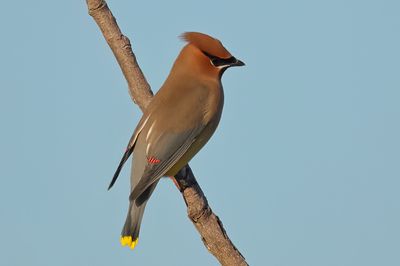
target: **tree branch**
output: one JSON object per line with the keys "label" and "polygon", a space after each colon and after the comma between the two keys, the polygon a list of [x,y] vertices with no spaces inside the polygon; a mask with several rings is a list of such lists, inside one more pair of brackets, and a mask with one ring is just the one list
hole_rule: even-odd
{"label": "tree branch", "polygon": [[132,99],[141,109],[143,111],[149,103],[153,95],[151,89],[138,64],[135,56],[131,48],[130,40],[125,36],[121,32],[115,18],[108,7],[106,2],[102,0],[87,0],[87,2],[89,13],[93,18],[99,27],[118,62],[127,82],[128,82],[129,92]]}
{"label": "tree branch", "polygon": [[[243,257],[233,244],[226,233],[220,220],[212,211],[202,190],[197,182],[189,165],[186,165],[175,177],[188,209],[188,215],[191,220],[202,237],[203,242],[206,247],[217,259],[223,265],[248,265]],[[114,54],[128,83],[129,92],[132,99],[143,111],[150,102],[153,95],[149,85],[137,63],[136,58],[132,50],[130,42],[128,38],[122,34],[113,15],[104,0],[86,0],[89,12],[101,30],[107,42]]]}

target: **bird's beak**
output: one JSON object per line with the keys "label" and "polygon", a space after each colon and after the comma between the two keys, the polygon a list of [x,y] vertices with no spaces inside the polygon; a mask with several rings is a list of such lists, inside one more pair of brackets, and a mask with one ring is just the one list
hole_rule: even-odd
{"label": "bird's beak", "polygon": [[237,59],[236,62],[233,63],[229,66],[245,66],[245,63],[240,60]]}

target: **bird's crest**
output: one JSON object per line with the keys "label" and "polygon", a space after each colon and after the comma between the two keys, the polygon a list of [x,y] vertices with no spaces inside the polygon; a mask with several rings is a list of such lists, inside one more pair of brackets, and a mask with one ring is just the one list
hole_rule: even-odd
{"label": "bird's crest", "polygon": [[180,36],[182,40],[183,40],[195,46],[202,51],[210,55],[225,59],[228,58],[232,57],[232,56],[226,49],[219,40],[216,39],[208,35],[202,33],[196,32],[185,32]]}

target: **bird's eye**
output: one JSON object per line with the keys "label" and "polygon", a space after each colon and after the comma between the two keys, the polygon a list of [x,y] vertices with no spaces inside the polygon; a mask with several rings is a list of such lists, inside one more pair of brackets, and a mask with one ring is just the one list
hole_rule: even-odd
{"label": "bird's eye", "polygon": [[210,60],[213,66],[217,67],[225,65],[224,61],[220,58],[214,58],[210,59]]}
{"label": "bird's eye", "polygon": [[236,62],[237,62],[237,59],[235,57],[231,57],[227,59],[217,58],[219,57],[215,57],[211,59],[210,59],[212,64],[216,67],[226,67],[230,66]]}
{"label": "bird's eye", "polygon": [[228,67],[237,62],[237,60],[236,58],[232,56],[232,57],[226,59],[217,57],[209,54],[203,51],[203,52],[210,60],[211,64],[215,67],[221,68],[226,67]]}

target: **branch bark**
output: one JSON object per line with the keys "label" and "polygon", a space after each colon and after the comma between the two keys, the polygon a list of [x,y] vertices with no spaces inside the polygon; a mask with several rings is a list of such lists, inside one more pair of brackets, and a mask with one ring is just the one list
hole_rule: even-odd
{"label": "branch bark", "polygon": [[[187,206],[188,215],[191,220],[200,234],[203,242],[206,247],[216,258],[223,266],[239,265],[248,265],[239,251],[230,240],[219,218],[212,211],[204,194],[190,168],[187,164],[175,177],[182,195]],[[104,0],[86,0],[89,12],[101,30],[117,61],[127,81],[130,95],[132,99],[143,111],[150,102],[153,95],[152,91],[141,70],[133,53],[129,39],[123,35],[113,15]]]}

